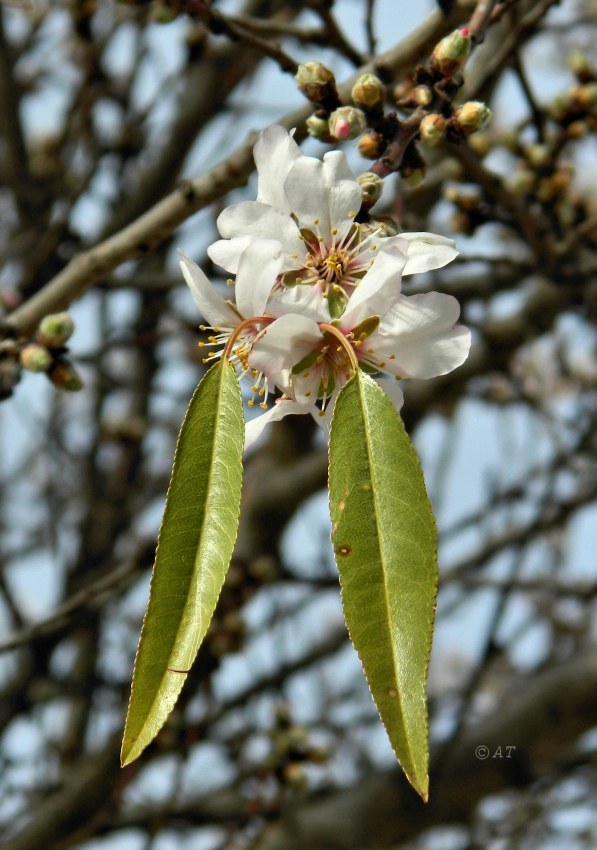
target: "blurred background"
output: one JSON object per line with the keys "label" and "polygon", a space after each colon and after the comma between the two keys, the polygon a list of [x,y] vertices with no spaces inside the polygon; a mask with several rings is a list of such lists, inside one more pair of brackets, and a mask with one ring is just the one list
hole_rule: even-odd
{"label": "blurred background", "polygon": [[[322,60],[342,83],[373,59],[387,86],[387,111],[408,99],[413,73],[443,36],[470,20],[477,3],[389,0],[240,0],[24,2],[0,3],[0,834],[5,850],[245,850],[361,850],[384,847],[430,850],[579,850],[597,847],[596,463],[597,143],[597,9],[589,0],[505,0],[481,4],[491,13],[484,41],[470,57],[454,104],[484,100],[494,113],[491,123],[477,133],[419,150],[418,168],[390,175],[374,213],[394,218],[402,229],[434,231],[456,239],[460,258],[439,272],[405,280],[406,293],[436,290],[456,295],[475,341],[465,366],[441,379],[405,382],[404,420],[419,452],[439,525],[440,590],[429,687],[432,760],[431,799],[425,807],[401,777],[345,630],[329,533],[326,444],[309,417],[291,417],[270,428],[247,458],[238,546],[213,623],[172,718],[140,760],[121,771],[118,756],[133,664],[175,442],[186,405],[203,369],[197,347],[199,318],[178,270],[175,248],[183,248],[214,280],[223,279],[207,258],[206,247],[217,238],[215,219],[225,205],[256,196],[251,152],[257,130],[280,122],[303,138],[311,109],[289,72],[297,61]],[[46,374],[34,374],[22,350],[35,339],[41,318],[69,307],[75,328],[66,345],[51,348]],[[352,141],[344,147],[356,174],[371,168]],[[304,151],[321,157],[329,146],[308,138]]]}

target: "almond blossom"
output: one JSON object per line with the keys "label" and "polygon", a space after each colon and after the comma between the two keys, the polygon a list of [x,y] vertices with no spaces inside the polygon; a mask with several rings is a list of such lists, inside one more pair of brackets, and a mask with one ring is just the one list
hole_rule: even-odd
{"label": "almond blossom", "polygon": [[[204,362],[227,356],[240,378],[251,381],[250,408],[258,400],[263,413],[247,422],[245,446],[255,441],[267,423],[289,415],[309,413],[327,430],[338,393],[358,367],[377,377],[399,411],[403,397],[397,382],[405,378],[433,378],[455,369],[466,359],[470,345],[470,330],[458,324],[459,306],[453,297],[435,292],[411,296],[401,295],[401,276],[441,267],[457,255],[452,241],[429,233],[408,233],[388,237],[382,224],[356,222],[361,203],[361,190],[341,152],[328,152],[322,161],[305,156],[283,127],[272,127],[262,133],[254,152],[259,175],[257,199],[227,208],[217,219],[221,234],[230,238],[218,241],[207,250],[211,258],[236,275],[234,304],[222,297],[197,265],[183,255],[180,266],[198,307],[209,324],[199,327],[213,332],[198,345],[210,348]],[[267,397],[275,392],[273,404]]]}
{"label": "almond blossom", "polygon": [[311,406],[310,411],[326,430],[329,426],[334,403],[339,391],[355,371],[346,344],[353,349],[359,367],[370,374],[388,375],[392,380],[381,380],[380,384],[399,410],[402,404],[402,392],[395,382],[407,378],[431,378],[448,373],[463,363],[469,352],[471,338],[469,329],[456,323],[460,312],[458,302],[451,296],[435,292],[411,296],[400,295],[400,278],[407,260],[396,243],[381,250],[375,263],[352,294],[343,315],[331,324],[316,322],[308,316],[286,313],[264,328],[256,341],[249,358],[252,367],[259,370],[268,368],[275,383],[278,375],[289,375],[295,404]]}
{"label": "almond blossom", "polygon": [[[297,402],[293,399],[289,373],[282,369],[274,369],[267,363],[262,370],[249,363],[249,359],[255,343],[261,334],[263,325],[273,320],[273,315],[267,311],[267,303],[282,263],[282,245],[274,240],[259,240],[248,246],[239,258],[237,280],[227,282],[235,287],[236,303],[226,300],[211,283],[199,266],[181,252],[180,268],[200,313],[210,324],[199,326],[202,331],[214,331],[206,340],[199,343],[200,347],[212,347],[204,359],[204,363],[214,362],[223,355],[233,332],[235,337],[228,356],[240,379],[250,379],[252,395],[247,403],[250,408],[254,406],[256,397],[260,399],[259,406],[267,412],[248,422],[246,428],[245,447],[249,446],[257,439],[268,422],[279,420],[290,413],[309,413],[312,406],[308,401]],[[268,394],[277,388],[284,394],[268,411]],[[274,370],[276,383],[270,387]]]}
{"label": "almond blossom", "polygon": [[325,153],[323,161],[305,155],[283,127],[271,126],[261,134],[254,151],[258,175],[257,201],[245,201],[227,208],[218,217],[218,228],[224,239],[215,242],[207,251],[211,259],[231,273],[236,273],[241,254],[254,239],[271,238],[281,241],[283,248],[283,262],[273,299],[280,311],[301,313],[317,321],[340,317],[351,295],[371,266],[382,244],[401,244],[406,257],[403,274],[409,275],[443,267],[457,255],[452,240],[430,233],[402,233],[392,237],[384,223],[359,223],[355,219],[361,206],[361,189],[341,150]]}

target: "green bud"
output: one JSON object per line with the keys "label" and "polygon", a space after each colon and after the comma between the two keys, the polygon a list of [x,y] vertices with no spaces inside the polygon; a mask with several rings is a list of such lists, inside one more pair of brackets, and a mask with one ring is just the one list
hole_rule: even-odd
{"label": "green bud", "polygon": [[83,386],[83,381],[73,365],[67,361],[60,361],[50,370],[49,375],[50,379],[57,388],[70,392],[75,392],[81,390]]}
{"label": "green bud", "polygon": [[44,346],[36,343],[31,343],[23,348],[20,354],[20,361],[22,366],[27,370],[34,373],[38,373],[47,372],[51,367],[54,361],[53,357],[49,350]]}
{"label": "green bud", "polygon": [[529,146],[526,150],[526,158],[531,165],[536,168],[544,168],[550,164],[552,157],[548,145],[536,143]]}
{"label": "green bud", "polygon": [[307,119],[306,124],[309,136],[313,137],[325,142],[331,141],[332,139],[329,132],[329,123],[327,115],[326,116],[322,116],[317,113],[314,113]]}
{"label": "green bud", "polygon": [[384,186],[384,180],[379,176],[372,172],[366,172],[357,176],[357,181],[361,187],[362,199],[362,205],[367,209],[373,206],[380,199]]}
{"label": "green bud", "polygon": [[534,191],[536,184],[536,175],[531,169],[517,169],[506,177],[504,181],[505,187],[513,194],[519,197],[527,195]]}
{"label": "green bud", "polygon": [[364,109],[370,109],[382,105],[385,93],[385,87],[379,78],[372,74],[365,74],[360,77],[352,88],[351,95],[351,99],[355,105]]}
{"label": "green bud", "polygon": [[574,50],[568,57],[567,62],[570,69],[578,78],[584,81],[590,79],[593,72],[587,56],[582,50]]}
{"label": "green bud", "polygon": [[431,57],[431,63],[443,76],[450,77],[457,73],[464,65],[470,53],[471,41],[466,27],[453,32],[440,41],[436,46]]}
{"label": "green bud", "polygon": [[333,72],[323,64],[318,62],[309,62],[300,65],[295,76],[300,91],[310,100],[316,103],[322,103],[333,97],[337,97],[335,78]]}
{"label": "green bud", "polygon": [[370,130],[359,138],[357,145],[357,148],[361,156],[365,158],[374,160],[379,158],[385,145],[384,137],[378,132]]}
{"label": "green bud", "polygon": [[491,110],[482,102],[474,101],[469,101],[458,108],[454,113],[454,119],[466,136],[481,129],[488,123],[492,116]]}
{"label": "green bud", "polygon": [[548,108],[549,114],[555,121],[559,121],[565,118],[568,114],[572,106],[572,100],[571,92],[567,92],[555,96]]}
{"label": "green bud", "polygon": [[43,318],[39,326],[39,337],[41,344],[49,348],[58,348],[63,346],[73,333],[74,329],[74,323],[70,314],[64,312],[62,313],[48,315]]}
{"label": "green bud", "polygon": [[419,127],[421,141],[429,147],[433,147],[439,144],[443,139],[445,135],[447,122],[445,118],[441,115],[436,113],[431,113],[423,118]]}
{"label": "green bud", "polygon": [[367,123],[365,115],[360,109],[347,106],[336,109],[330,116],[329,121],[329,127],[331,135],[336,139],[340,141],[344,141],[355,138],[365,131],[367,127]]}

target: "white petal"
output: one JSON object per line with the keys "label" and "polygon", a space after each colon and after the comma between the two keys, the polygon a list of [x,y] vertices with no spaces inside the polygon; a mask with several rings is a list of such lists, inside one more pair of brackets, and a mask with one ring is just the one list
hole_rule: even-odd
{"label": "white petal", "polygon": [[302,245],[296,224],[289,215],[262,203],[251,201],[246,201],[226,208],[219,216],[217,222],[218,230],[223,238],[232,238],[240,236],[250,236],[255,239],[275,239],[283,243],[286,252],[290,253],[297,250]]}
{"label": "white petal", "polygon": [[274,421],[278,421],[288,415],[310,413],[313,405],[304,405],[290,399],[279,399],[274,402],[272,406],[262,414],[257,416],[246,423],[245,432],[245,450],[248,448],[258,439],[266,425]]}
{"label": "white petal", "polygon": [[341,151],[333,151],[325,154],[323,164],[322,174],[325,185],[329,187],[329,208],[330,226],[338,229],[342,235],[351,225],[353,220],[361,205],[362,200],[361,189],[352,172],[345,156]]}
{"label": "white petal", "polygon": [[263,315],[265,307],[283,263],[282,246],[280,242],[271,239],[254,241],[240,257],[238,273],[235,286],[236,296],[236,306],[241,315],[246,318]]}
{"label": "white petal", "polygon": [[239,236],[234,238],[219,240],[208,247],[207,252],[211,260],[216,264],[232,274],[236,274],[238,271],[239,261],[242,254],[253,240],[251,236]]}
{"label": "white petal", "polygon": [[372,266],[351,295],[345,312],[340,319],[342,327],[349,330],[366,318],[376,315],[383,317],[400,297],[401,285],[401,279],[405,262],[405,257],[399,243],[386,244],[382,242],[383,247],[378,251]]}
{"label": "white petal", "polygon": [[179,251],[181,255],[180,265],[183,275],[201,315],[213,326],[221,326],[229,328],[235,327],[239,322],[239,317],[230,305],[217,291],[210,282],[199,266]]}
{"label": "white petal", "polygon": [[458,255],[454,241],[446,237],[426,232],[407,232],[399,234],[399,238],[409,242],[406,266],[403,274],[407,275],[424,272],[444,267]]}
{"label": "white petal", "polygon": [[464,326],[454,324],[459,316],[460,308],[454,297],[440,293],[432,292],[426,294],[402,297],[383,319],[378,331],[368,339],[378,356],[395,355],[397,371],[405,377],[430,378],[448,373],[463,363],[468,354],[470,346],[470,331]]}
{"label": "white petal", "polygon": [[277,291],[269,301],[266,308],[268,315],[280,316],[286,313],[299,313],[317,322],[329,322],[330,318],[327,300],[323,297],[321,285],[299,285]]}
{"label": "white petal", "polygon": [[296,314],[286,314],[275,320],[272,324],[268,325],[255,343],[249,358],[249,365],[267,376],[271,376],[290,369],[316,348],[322,341],[322,334],[317,324],[306,317]]}
{"label": "white petal", "polygon": [[278,125],[272,125],[262,132],[254,148],[254,157],[258,173],[258,187],[257,200],[273,207],[283,212],[290,212],[284,191],[284,182],[291,167],[298,159],[303,157],[303,153],[286,129]]}
{"label": "white petal", "polygon": [[323,166],[322,162],[311,157],[303,156],[294,163],[286,179],[284,190],[290,206],[290,210],[298,217],[300,227],[306,227],[312,230],[318,229],[327,240],[330,233],[329,208],[329,189],[323,179]]}

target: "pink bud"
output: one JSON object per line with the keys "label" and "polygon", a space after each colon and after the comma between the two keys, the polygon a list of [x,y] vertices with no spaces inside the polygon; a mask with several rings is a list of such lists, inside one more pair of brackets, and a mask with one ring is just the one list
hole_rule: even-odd
{"label": "pink bud", "polygon": [[345,120],[339,120],[335,126],[335,134],[337,138],[341,140],[345,140],[349,138],[351,131],[351,126],[349,122]]}

